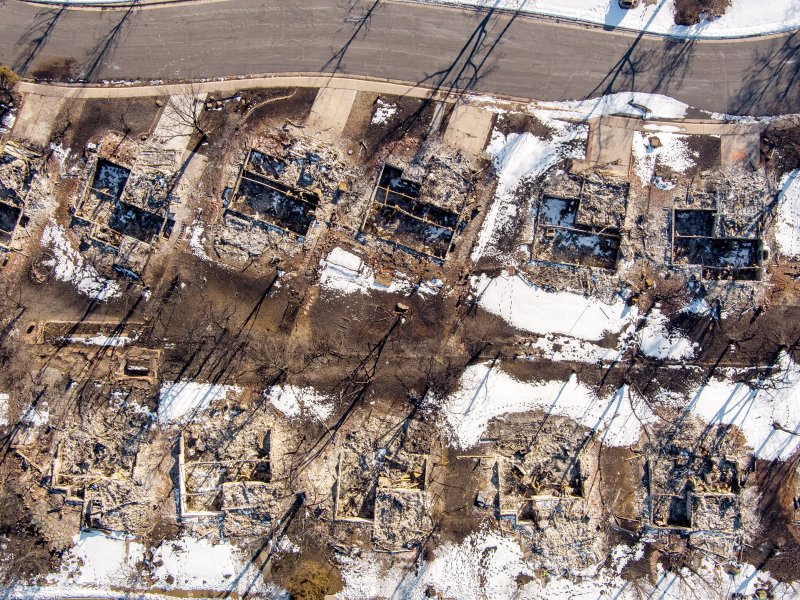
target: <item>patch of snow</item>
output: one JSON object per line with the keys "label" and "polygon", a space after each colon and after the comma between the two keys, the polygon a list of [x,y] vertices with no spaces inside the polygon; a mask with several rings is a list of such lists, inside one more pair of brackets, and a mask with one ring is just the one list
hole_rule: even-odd
{"label": "patch of snow", "polygon": [[389,287],[376,282],[373,270],[358,256],[339,247],[335,247],[321,262],[320,283],[325,289],[339,293],[349,294],[358,292],[367,293],[372,290],[381,291],[389,293],[409,293],[413,288],[406,278],[397,272]]}
{"label": "patch of snow", "polygon": [[87,586],[116,586],[127,587],[138,575],[137,562],[144,558],[144,547],[139,543],[130,540],[120,534],[108,534],[94,530],[84,530],[72,540],[76,543],[68,552],[59,572],[48,576],[48,582],[52,584],[67,584]]}
{"label": "patch of snow", "polygon": [[676,183],[666,180],[660,176],[655,176],[652,181],[654,186],[661,190],[668,191],[672,190],[676,187]]}
{"label": "patch of snow", "polygon": [[0,133],[4,133],[12,129],[16,121],[16,110],[12,110],[5,114],[2,120],[0,120]]}
{"label": "patch of snow", "polygon": [[685,130],[681,127],[673,125],[647,123],[643,125],[643,129],[647,131],[656,132],[679,133]]}
{"label": "patch of snow", "polygon": [[551,102],[536,102],[536,108],[531,111],[535,116],[540,116],[542,109],[558,110],[562,112],[562,116],[586,121],[594,117],[609,115],[620,115],[647,118],[680,119],[685,117],[689,109],[688,105],[668,96],[636,92],[622,92],[587,100],[574,100]]}
{"label": "patch of snow", "polygon": [[279,540],[276,547],[277,547],[278,551],[289,554],[300,554],[300,547],[290,540],[289,537],[284,535]]}
{"label": "patch of snow", "polygon": [[380,124],[384,124],[390,120],[397,112],[397,105],[392,103],[383,101],[382,99],[378,98],[376,104],[377,107],[371,121],[372,125]]}
{"label": "patch of snow", "polygon": [[794,259],[800,257],[800,169],[799,169],[785,175],[782,179],[780,185],[781,190],[778,198],[776,240],[779,250],[784,256]]}
{"label": "patch of snow", "polygon": [[70,153],[70,149],[68,148],[65,149],[60,143],[57,144],[52,141],[49,145],[50,150],[57,161],[59,165],[59,170],[62,175],[64,174],[65,170],[66,161]]}
{"label": "patch of snow", "polygon": [[708,303],[704,298],[695,298],[682,310],[685,312],[700,316],[708,316],[711,312],[711,307]]}
{"label": "patch of snow", "polygon": [[631,445],[640,437],[642,424],[655,422],[655,417],[643,400],[625,385],[608,398],[599,399],[596,394],[573,375],[568,381],[522,382],[507,374],[497,367],[484,363],[468,367],[461,377],[459,390],[446,398],[443,407],[443,413],[455,445],[463,449],[473,447],[479,442],[491,419],[508,414],[539,410],[573,419],[579,424],[599,433],[603,444],[615,446]]}
{"label": "patch of snow", "polygon": [[620,300],[611,304],[603,303],[597,299],[570,292],[549,292],[525,280],[519,275],[504,273],[494,279],[484,275],[471,278],[471,286],[480,307],[522,330],[540,334],[562,334],[585,340],[599,340],[608,332],[615,333],[620,332],[634,321],[639,311],[634,307],[630,307]]}
{"label": "patch of snow", "polygon": [[637,333],[640,351],[646,356],[662,360],[670,359],[674,360],[687,359],[694,357],[697,346],[679,332],[670,332],[667,327],[668,319],[658,308],[654,308],[647,317],[645,325]]}
{"label": "patch of snow", "polygon": [[[657,163],[661,166],[666,167],[678,173],[683,173],[696,164],[687,143],[687,136],[673,133],[660,133],[656,136],[661,144],[658,148],[651,147],[648,136],[638,131],[633,134],[632,156],[635,162],[635,170],[642,183],[646,185],[650,183]],[[698,156],[694,152],[694,157]]]}
{"label": "patch of snow", "polygon": [[495,197],[479,233],[478,240],[472,254],[472,260],[476,261],[485,255],[494,238],[510,223],[517,218],[517,206],[514,202],[515,190],[522,180],[542,175],[564,157],[581,158],[584,154],[584,149],[574,149],[573,141],[586,139],[588,135],[588,127],[548,118],[547,124],[553,129],[552,138],[545,140],[530,133],[513,133],[506,136],[497,130],[493,131],[491,139],[486,151],[493,159],[498,181]]}
{"label": "patch of snow", "polygon": [[45,227],[42,237],[42,244],[51,248],[55,261],[53,273],[58,280],[71,283],[82,293],[89,297],[99,301],[105,301],[119,296],[121,291],[117,282],[107,279],[100,275],[94,267],[85,263],[83,255],[73,248],[66,236],[64,228],[60,225],[51,224]]}
{"label": "patch of snow", "polygon": [[204,244],[205,240],[203,236],[204,232],[204,226],[198,217],[192,224],[192,227],[189,244],[193,254],[204,261],[212,262],[212,260],[206,253]]}
{"label": "patch of snow", "polygon": [[152,562],[159,565],[154,568],[155,587],[163,589],[191,589],[226,590],[235,586],[234,580],[244,569],[245,565],[238,549],[226,542],[214,544],[207,540],[185,536],[173,541],[167,541],[154,550]]}
{"label": "patch of snow", "polygon": [[319,393],[312,387],[300,387],[289,385],[277,385],[265,390],[264,395],[276,409],[289,418],[300,416],[302,410],[308,411],[324,421],[332,415],[334,406],[331,400],[328,396]]}
{"label": "patch of snow", "polygon": [[38,404],[37,406],[31,405],[28,408],[23,414],[21,421],[33,426],[45,426],[49,421],[49,411],[47,403],[43,401]]}
{"label": "patch of snow", "polygon": [[590,364],[602,362],[613,362],[619,360],[627,348],[627,343],[623,343],[617,348],[607,348],[582,340],[566,336],[549,334],[545,337],[541,337],[531,344],[530,347],[541,351],[544,357],[554,362],[577,362]]}
{"label": "patch of snow", "polygon": [[9,424],[8,415],[10,395],[7,393],[0,393],[0,426],[6,426]]}
{"label": "patch of snow", "polygon": [[782,353],[778,360],[779,374],[750,385],[721,378],[713,378],[686,395],[664,394],[661,399],[671,400],[678,406],[696,414],[710,424],[729,424],[737,426],[742,432],[757,457],[767,460],[786,460],[800,445],[800,368],[787,354]]}
{"label": "patch of snow", "polygon": [[184,422],[191,420],[196,413],[206,408],[213,402],[227,398],[229,394],[236,394],[241,393],[242,389],[236,386],[203,383],[188,381],[179,381],[177,382],[165,382],[161,385],[158,409],[158,418],[161,423]]}
{"label": "patch of snow", "polygon": [[136,340],[135,339],[127,336],[106,336],[99,334],[89,338],[83,337],[72,337],[64,338],[64,341],[71,343],[80,343],[87,345],[109,347],[122,347]]}
{"label": "patch of snow", "polygon": [[434,296],[438,294],[442,289],[444,285],[443,281],[437,278],[430,279],[432,280],[422,282],[418,285],[417,290],[421,295],[426,296]]}
{"label": "patch of snow", "polygon": [[653,4],[642,3],[637,9],[622,9],[615,0],[538,0],[531,2],[524,0],[417,0],[421,2],[502,9],[549,16],[601,25],[607,28],[623,28],[681,38],[702,39],[711,39],[753,36],[792,30],[800,28],[800,7],[795,0],[771,0],[767,2],[754,2],[750,0],[733,0],[724,15],[714,20],[703,19],[699,24],[690,26],[676,25],[674,21],[675,0],[661,0]]}

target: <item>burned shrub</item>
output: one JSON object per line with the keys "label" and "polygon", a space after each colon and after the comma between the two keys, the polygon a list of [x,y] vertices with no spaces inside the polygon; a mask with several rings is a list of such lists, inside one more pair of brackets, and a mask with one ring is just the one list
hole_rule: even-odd
{"label": "burned shrub", "polygon": [[800,118],[793,117],[788,119],[777,120],[769,125],[762,134],[761,141],[761,154],[768,168],[778,174],[782,174],[800,168]]}
{"label": "burned shrub", "polygon": [[676,24],[689,26],[697,24],[704,18],[711,20],[723,16],[730,5],[730,0],[676,0],[674,18]]}
{"label": "burned shrub", "polygon": [[310,560],[301,560],[295,565],[286,585],[287,590],[293,600],[321,600],[327,596],[338,591],[342,588],[341,582],[337,572],[327,564]]}

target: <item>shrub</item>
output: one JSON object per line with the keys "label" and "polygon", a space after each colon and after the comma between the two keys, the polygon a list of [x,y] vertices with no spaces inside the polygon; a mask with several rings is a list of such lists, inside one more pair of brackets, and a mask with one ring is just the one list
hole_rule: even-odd
{"label": "shrub", "polygon": [[730,5],[731,0],[676,0],[674,19],[676,24],[681,25],[693,25],[698,24],[703,16],[709,19],[714,19],[724,14]]}
{"label": "shrub", "polygon": [[295,566],[292,573],[287,582],[286,588],[293,600],[323,600],[325,595],[332,594],[341,589],[341,583],[334,569],[325,564],[308,560],[301,560]]}
{"label": "shrub", "polygon": [[18,82],[20,78],[11,68],[6,65],[0,65],[0,89],[9,90]]}

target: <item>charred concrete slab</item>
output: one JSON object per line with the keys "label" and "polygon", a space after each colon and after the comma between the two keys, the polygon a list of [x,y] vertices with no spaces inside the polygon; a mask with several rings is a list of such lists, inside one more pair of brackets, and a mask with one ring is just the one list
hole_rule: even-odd
{"label": "charred concrete slab", "polygon": [[459,214],[420,199],[422,184],[403,177],[404,170],[386,163],[383,167],[362,227],[364,232],[416,254],[443,261],[449,251],[459,220]]}
{"label": "charred concrete slab", "polygon": [[672,220],[672,261],[674,265],[692,265],[702,267],[702,277],[709,279],[729,279],[752,280],[758,279],[762,276],[761,265],[763,254],[763,244],[761,238],[744,238],[719,236],[718,211],[711,209],[698,209],[674,208]]}
{"label": "charred concrete slab", "polygon": [[591,172],[581,176],[570,173],[559,172],[548,179],[540,191],[536,206],[537,216],[534,226],[533,260],[576,266],[598,267],[609,270],[615,270],[621,241],[621,226],[624,220],[627,203],[628,184],[610,182]]}
{"label": "charred concrete slab", "polygon": [[260,221],[281,231],[287,232],[301,238],[305,236],[315,219],[315,213],[320,201],[319,194],[304,190],[316,181],[311,170],[301,169],[306,163],[315,164],[319,162],[318,157],[310,156],[294,159],[302,165],[297,181],[292,186],[279,179],[287,167],[287,160],[251,149],[243,166],[229,211],[236,214]]}

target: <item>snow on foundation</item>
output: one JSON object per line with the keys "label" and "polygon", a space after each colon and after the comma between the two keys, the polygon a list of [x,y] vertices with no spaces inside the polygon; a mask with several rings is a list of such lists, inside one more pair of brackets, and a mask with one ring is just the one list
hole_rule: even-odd
{"label": "snow on foundation", "polygon": [[189,589],[226,590],[230,588],[236,576],[244,570],[244,563],[237,548],[228,543],[214,544],[207,540],[185,536],[173,541],[166,541],[153,552],[153,564],[160,564],[154,570],[155,587],[165,589]]}
{"label": "snow on foundation", "polygon": [[573,149],[571,142],[588,138],[588,126],[569,123],[551,118],[547,123],[554,129],[550,139],[545,140],[530,133],[513,133],[506,136],[495,129],[486,151],[492,156],[498,179],[498,183],[493,202],[479,232],[478,241],[472,253],[472,260],[476,261],[485,255],[492,254],[491,248],[492,242],[503,229],[517,218],[517,206],[513,201],[516,188],[522,180],[543,174],[564,157],[581,158],[584,154],[583,148],[579,151]]}
{"label": "snow on foundation", "polygon": [[234,386],[186,381],[166,382],[161,385],[158,409],[158,419],[163,424],[174,422],[185,422],[191,419],[196,413],[205,409],[213,402],[224,399],[231,393],[236,394],[241,393],[241,388]]}
{"label": "snow on foundation", "polygon": [[755,2],[751,0],[732,0],[725,14],[716,20],[703,19],[698,25],[686,26],[676,25],[674,21],[675,0],[663,0],[650,4],[643,2],[637,9],[622,9],[616,0],[492,0],[416,0],[420,2],[503,9],[570,19],[601,25],[610,28],[618,27],[681,38],[712,39],[753,36],[792,30],[800,28],[800,7],[795,0],[770,0],[766,2]]}
{"label": "snow on foundation", "polygon": [[725,379],[715,378],[696,388],[686,396],[671,395],[670,399],[678,406],[697,415],[710,424],[729,424],[737,426],[741,430],[756,456],[765,460],[787,460],[800,447],[800,367],[784,352],[778,360],[779,373],[771,378],[751,384],[730,381]]}
{"label": "snow on foundation", "polygon": [[86,345],[108,347],[123,347],[137,339],[126,336],[107,336],[100,334],[98,334],[92,337],[67,337],[64,341],[71,343],[78,343]]}
{"label": "snow on foundation", "polygon": [[48,577],[48,583],[84,586],[116,586],[127,587],[138,575],[137,562],[144,558],[144,547],[139,543],[129,540],[118,534],[108,534],[93,530],[84,530],[73,539],[75,545],[69,551],[59,572]]}
{"label": "snow on foundation", "polygon": [[609,398],[601,399],[573,375],[568,381],[522,382],[500,370],[498,366],[485,363],[468,367],[461,378],[459,390],[444,400],[443,413],[455,446],[466,449],[476,445],[487,428],[491,419],[514,413],[541,411],[574,419],[577,423],[598,432],[603,443],[614,446],[631,445],[639,439],[642,425],[654,422],[655,417],[642,399],[623,386]]}
{"label": "snow on foundation", "polygon": [[781,190],[778,199],[778,220],[776,230],[776,240],[780,253],[789,258],[796,259],[800,256],[800,168],[784,176],[780,185]]}
{"label": "snow on foundation", "polygon": [[471,285],[479,306],[485,310],[500,317],[510,324],[522,330],[540,334],[562,334],[585,340],[599,341],[607,333],[619,333],[635,321],[638,311],[621,301],[608,304],[589,297],[569,292],[550,292],[526,281],[521,276],[504,273],[494,279],[484,275],[472,278]]}
{"label": "snow on foundation", "polygon": [[121,295],[121,290],[117,282],[107,279],[100,275],[94,267],[85,263],[83,255],[72,247],[62,226],[51,224],[44,228],[41,242],[43,246],[51,248],[55,261],[53,273],[58,280],[72,283],[82,294],[99,301],[106,301]]}
{"label": "snow on foundation", "polygon": [[327,396],[319,393],[311,387],[302,387],[287,385],[278,385],[265,390],[264,395],[276,409],[286,416],[291,418],[299,416],[304,411],[309,412],[322,420],[328,419],[331,415],[334,407],[331,399]]}

